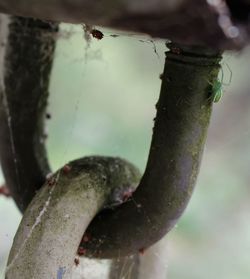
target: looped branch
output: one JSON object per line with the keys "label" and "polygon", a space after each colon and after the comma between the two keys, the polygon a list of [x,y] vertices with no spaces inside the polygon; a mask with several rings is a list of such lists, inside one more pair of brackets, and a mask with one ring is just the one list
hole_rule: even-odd
{"label": "looped branch", "polygon": [[[212,105],[212,85],[217,78],[221,56],[219,52],[201,47],[187,47],[171,44],[170,49],[167,53],[160,98],[157,104],[157,112],[147,167],[138,188],[132,197],[125,203],[113,209],[100,212],[91,223],[87,231],[91,236],[91,240],[81,244],[87,255],[92,257],[111,258],[132,254],[153,244],[165,235],[176,223],[186,207],[191,196],[198,172],[210,117]],[[53,51],[48,52],[45,61],[43,48],[53,50],[55,42],[52,35],[56,28],[47,24],[45,28],[41,27],[36,37],[31,36],[37,29],[37,24],[33,24],[31,19],[14,18],[9,25],[9,33],[7,37],[8,52],[4,53],[4,63],[7,69],[1,89],[2,103],[0,109],[0,156],[7,184],[21,210],[25,209],[38,189],[40,188],[46,179],[48,168],[44,146],[41,140],[43,135],[43,122]],[[18,74],[19,81],[14,82]],[[20,32],[23,27],[25,32]]]}

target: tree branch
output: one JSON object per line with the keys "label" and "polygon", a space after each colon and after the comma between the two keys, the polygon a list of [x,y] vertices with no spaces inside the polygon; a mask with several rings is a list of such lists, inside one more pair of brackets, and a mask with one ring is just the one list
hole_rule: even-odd
{"label": "tree branch", "polygon": [[[201,0],[150,0],[146,1],[140,0],[103,0],[99,1],[79,0],[46,0],[42,1],[38,0],[0,0],[0,12],[61,22],[61,21],[75,23],[85,23],[132,31],[145,33],[152,36],[171,40],[177,42],[192,45],[205,45],[219,49],[238,49],[249,43],[249,16],[250,6],[248,0],[223,0],[216,2]],[[231,24],[224,28],[220,24],[222,17],[227,17]],[[230,36],[230,29],[238,32]]]}
{"label": "tree branch", "polygon": [[166,53],[166,59],[160,96],[157,106],[157,112],[150,151],[146,169],[138,187],[131,199],[114,210],[100,212],[91,223],[87,231],[92,237],[91,241],[82,244],[87,250],[87,255],[103,258],[109,258],[129,255],[152,245],[164,236],[176,223],[184,211],[191,196],[199,169],[211,113],[213,100],[213,85],[216,81],[220,66],[221,55],[209,49],[194,47],[188,47],[170,44],[170,51]]}
{"label": "tree branch", "polygon": [[46,111],[50,75],[53,61],[55,45],[55,35],[58,29],[58,25],[45,22],[38,20],[15,17],[10,17],[1,15],[1,21],[0,26],[1,30],[0,65],[1,70],[0,75],[0,154],[1,164],[6,182],[17,205],[22,211],[26,208],[37,190],[41,187],[45,180],[46,175],[50,172],[49,169],[45,147],[45,141],[44,122]]}
{"label": "tree branch", "polygon": [[[10,254],[6,271],[6,279],[19,279],[36,278],[41,279],[56,278],[71,278],[74,261],[81,238],[89,223],[99,211],[105,206],[112,205],[116,200],[116,194],[118,190],[122,192],[127,189],[137,185],[140,175],[138,171],[134,166],[127,162],[118,158],[100,157],[89,157],[82,159],[73,161],[65,167],[61,169],[51,177],[34,198],[26,211],[16,234]],[[59,277],[58,275],[59,270],[64,268],[64,277]]]}

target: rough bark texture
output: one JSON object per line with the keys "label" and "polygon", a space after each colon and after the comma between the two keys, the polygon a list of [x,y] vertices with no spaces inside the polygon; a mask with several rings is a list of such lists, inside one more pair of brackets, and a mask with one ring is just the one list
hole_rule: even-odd
{"label": "rough bark texture", "polygon": [[249,29],[250,31],[249,18],[250,4],[248,0],[223,0],[219,1],[203,0],[149,0],[145,1],[141,0],[103,0],[99,1],[77,0],[15,0],[0,0],[0,12],[43,19],[76,23],[85,23],[104,26],[113,28],[146,33],[154,37],[158,37],[172,40],[176,42],[193,45],[207,45],[221,49],[238,49],[245,45],[249,42]]}
{"label": "rough bark texture", "polygon": [[[90,157],[71,162],[52,176],[37,194],[25,212],[22,221],[16,234],[9,258],[6,275],[6,279],[20,279],[35,278],[39,279],[58,278],[72,278],[72,269],[78,246],[81,240],[82,236],[88,225],[101,208],[111,205],[117,201],[117,193],[125,191],[129,188],[137,186],[140,175],[138,171],[132,164],[117,158],[101,157]],[[63,277],[58,276],[59,272],[63,272]]]}

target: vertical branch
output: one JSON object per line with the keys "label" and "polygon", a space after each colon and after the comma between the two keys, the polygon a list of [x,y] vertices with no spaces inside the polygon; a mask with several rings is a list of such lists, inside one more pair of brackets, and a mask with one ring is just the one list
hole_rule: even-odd
{"label": "vertical branch", "polygon": [[53,23],[44,22],[39,20],[1,15],[1,46],[0,53],[1,59],[0,64],[1,71],[0,106],[0,154],[1,164],[6,181],[12,195],[21,211],[25,209],[31,200],[35,193],[42,185],[49,170],[44,143],[46,138],[43,125],[49,87],[49,81],[52,65],[56,40],[55,35],[58,29],[58,25]]}

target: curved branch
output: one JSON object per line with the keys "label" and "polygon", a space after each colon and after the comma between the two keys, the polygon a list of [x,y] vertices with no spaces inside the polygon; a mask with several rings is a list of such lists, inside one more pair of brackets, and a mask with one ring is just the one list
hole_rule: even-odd
{"label": "curved branch", "polygon": [[37,278],[42,279],[55,278],[59,278],[58,274],[62,268],[64,272],[63,278],[71,278],[72,270],[78,246],[83,234],[89,223],[94,217],[100,209],[116,201],[116,194],[118,190],[122,192],[129,188],[134,187],[138,182],[140,175],[138,171],[134,166],[127,162],[118,158],[100,157],[90,157],[71,162],[65,167],[61,169],[51,177],[34,198],[25,213],[16,235],[14,241],[10,254],[6,271],[6,279],[18,279]]}
{"label": "curved branch", "polygon": [[185,209],[193,191],[201,160],[212,108],[212,84],[216,81],[220,67],[219,62],[221,58],[220,54],[203,48],[188,48],[175,45],[170,45],[171,50],[167,53],[160,98],[157,104],[157,112],[148,161],[145,172],[136,191],[130,200],[120,206],[115,210],[103,211],[92,221],[87,231],[91,236],[91,241],[82,244],[87,250],[87,255],[102,258],[109,258],[133,254],[139,250],[149,247],[160,239],[174,226]]}
{"label": "curved branch", "polygon": [[[249,39],[250,29],[248,15],[250,11],[249,0],[226,0],[210,2],[203,0],[149,0],[145,1],[141,0],[103,0],[99,1],[79,0],[17,0],[0,0],[0,12],[49,20],[76,23],[85,23],[126,30],[146,33],[152,36],[167,39],[184,44],[195,45],[206,45],[220,49],[237,49],[249,43]],[[236,28],[240,32],[236,37],[228,35],[227,30],[224,30],[220,24],[221,15],[228,20],[233,22],[225,28],[229,29],[232,27]],[[221,3],[227,8],[221,14]],[[207,3],[214,3],[215,5],[210,5]]]}

